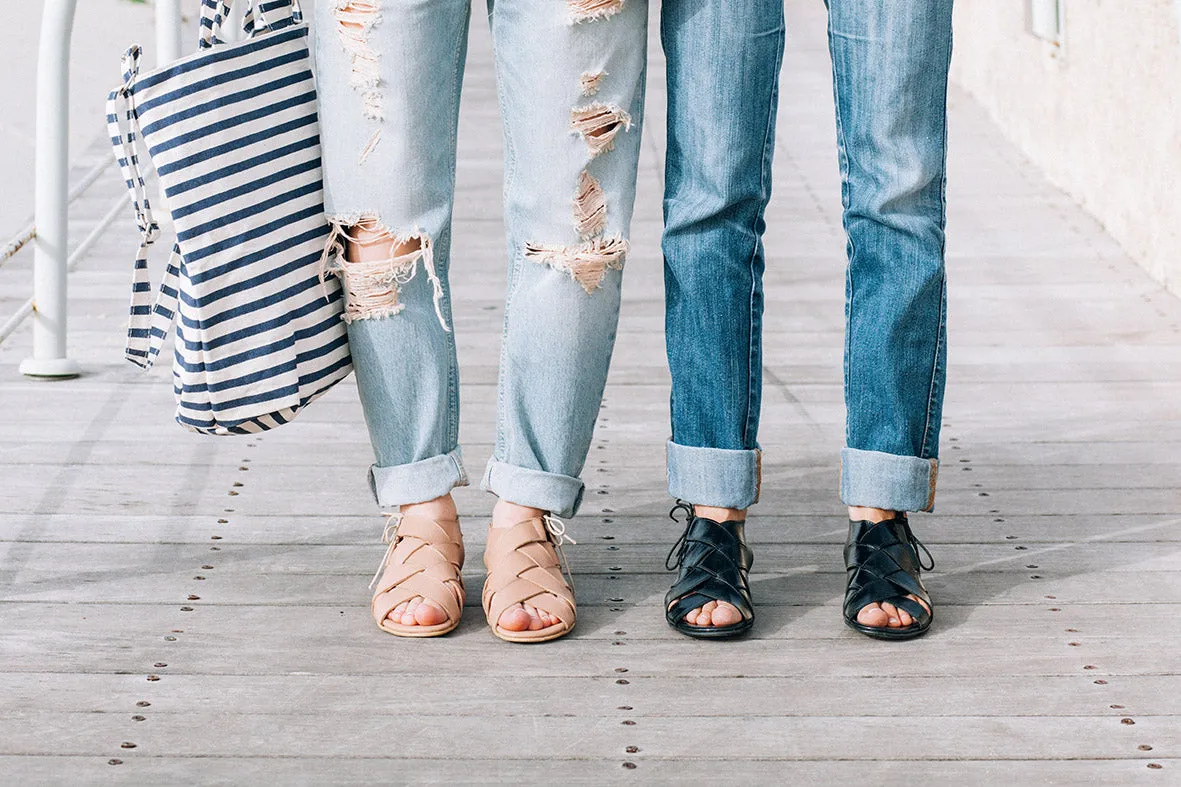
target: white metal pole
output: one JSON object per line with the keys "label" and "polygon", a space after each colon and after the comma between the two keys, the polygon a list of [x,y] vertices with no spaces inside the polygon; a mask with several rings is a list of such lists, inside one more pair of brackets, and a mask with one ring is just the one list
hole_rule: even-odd
{"label": "white metal pole", "polygon": [[181,58],[181,30],[182,26],[180,0],[156,0],[155,6],[156,20],[156,66],[160,67]]}
{"label": "white metal pole", "polygon": [[77,0],[45,0],[39,47],[37,85],[35,174],[35,222],[36,230],[34,268],[33,356],[20,364],[20,372],[27,376],[53,378],[72,377],[80,373],[79,365],[66,356],[67,318],[67,272],[68,228],[67,220],[69,107],[68,102],[68,75],[70,42]]}

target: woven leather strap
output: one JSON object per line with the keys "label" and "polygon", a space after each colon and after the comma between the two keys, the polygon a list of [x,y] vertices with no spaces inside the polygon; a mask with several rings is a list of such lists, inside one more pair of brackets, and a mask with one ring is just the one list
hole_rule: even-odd
{"label": "woven leather strap", "polygon": [[744,541],[744,522],[730,521],[720,523],[690,514],[690,519],[680,540],[674,546],[666,565],[669,569],[680,568],[678,578],[666,596],[666,615],[671,622],[682,620],[689,612],[713,601],[729,603],[738,609],[746,620],[753,618],[753,606],[748,576],[754,555]]}
{"label": "woven leather strap", "polygon": [[[844,555],[847,574],[847,588],[842,612],[847,620],[855,620],[859,611],[868,604],[887,602],[909,613],[919,626],[925,626],[930,620],[930,597],[921,580],[921,568],[932,569],[935,562],[923,565],[917,550],[926,548],[914,538],[905,515],[893,519],[875,523],[867,521],[852,521]],[[913,595],[923,600],[927,608],[906,596]]]}
{"label": "woven leather strap", "polygon": [[464,553],[459,522],[439,522],[422,517],[399,516],[399,522],[387,528],[386,539],[390,545],[374,583],[375,591],[371,606],[375,620],[381,623],[398,605],[417,597],[427,599],[442,608],[449,621],[459,621],[465,596],[461,575]]}
{"label": "woven leather strap", "polygon": [[518,604],[526,603],[553,616],[568,628],[575,624],[576,612],[574,595],[564,576],[556,545],[542,518],[532,518],[508,528],[490,528],[484,561],[488,572],[482,595],[482,604],[489,623],[495,625],[502,613]]}

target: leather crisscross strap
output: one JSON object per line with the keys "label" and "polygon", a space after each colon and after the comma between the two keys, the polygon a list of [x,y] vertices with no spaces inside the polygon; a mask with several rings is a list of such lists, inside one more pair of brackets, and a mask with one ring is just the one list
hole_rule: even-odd
{"label": "leather crisscross strap", "polygon": [[[716,522],[707,518],[692,516],[690,508],[690,516],[686,529],[666,561],[666,568],[680,568],[678,578],[666,596],[666,617],[670,625],[680,631],[694,635],[724,636],[748,630],[753,622],[754,613],[748,575],[753,562],[753,554],[745,542],[743,521]],[[700,608],[710,601],[729,603],[740,611],[744,619],[732,626],[718,627],[692,626],[683,620],[691,610]]]}
{"label": "leather crisscross strap", "polygon": [[[459,622],[465,596],[461,573],[465,555],[458,521],[440,522],[426,518],[398,514],[391,517],[384,537],[389,546],[371,586],[376,588],[372,601],[372,610],[375,621],[384,630],[402,636],[433,636],[453,630]],[[405,626],[388,619],[388,614],[399,605],[416,597],[421,597],[439,606],[446,614],[448,620],[436,626]]]}
{"label": "leather crisscross strap", "polygon": [[[843,612],[846,623],[864,633],[879,634],[901,638],[921,633],[929,626],[932,618],[930,597],[921,580],[921,569],[933,570],[934,562],[926,548],[913,536],[905,515],[881,522],[851,521],[849,536],[844,552],[847,580]],[[907,612],[915,621],[912,625],[896,629],[868,626],[856,622],[858,612],[869,603],[889,603]],[[926,553],[929,563],[924,565],[919,556],[919,549]],[[922,599],[927,608],[912,599],[908,595]]]}
{"label": "leather crisscross strap", "polygon": [[[514,642],[534,642],[554,639],[568,633],[575,625],[576,611],[574,594],[563,573],[559,552],[564,534],[564,528],[550,526],[547,518],[537,517],[520,522],[509,528],[490,528],[484,558],[488,573],[483,589],[482,602],[489,626],[499,638]],[[500,627],[498,621],[504,612],[517,605],[526,603],[555,617],[560,623],[537,631],[510,631]]]}

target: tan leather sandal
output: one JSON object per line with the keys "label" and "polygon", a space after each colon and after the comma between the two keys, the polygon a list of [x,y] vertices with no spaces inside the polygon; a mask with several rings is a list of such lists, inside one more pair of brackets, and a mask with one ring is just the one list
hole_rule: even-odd
{"label": "tan leather sandal", "polygon": [[[575,542],[565,535],[564,523],[554,517],[546,516],[524,520],[509,528],[489,528],[484,560],[488,572],[482,595],[482,604],[489,625],[494,635],[503,640],[516,643],[536,643],[554,640],[567,634],[575,626],[576,614],[574,593],[562,571],[565,561],[562,546],[564,541]],[[505,611],[524,602],[558,619],[558,623],[539,630],[511,631],[501,627],[498,620]]]}
{"label": "tan leather sandal", "polygon": [[[369,588],[376,588],[371,605],[374,620],[380,628],[394,635],[406,637],[433,637],[448,633],[458,626],[465,597],[461,572],[464,556],[461,531],[458,520],[440,522],[424,517],[395,514],[390,516],[383,535],[384,542],[390,544]],[[433,626],[405,625],[391,621],[388,616],[397,606],[416,597],[420,597],[437,605],[446,612],[447,620]]]}

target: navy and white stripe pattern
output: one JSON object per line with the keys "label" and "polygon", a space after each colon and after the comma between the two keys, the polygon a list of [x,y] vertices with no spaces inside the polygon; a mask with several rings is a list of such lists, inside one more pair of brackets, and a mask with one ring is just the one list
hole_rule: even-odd
{"label": "navy and white stripe pattern", "polygon": [[[230,5],[223,0],[203,0],[200,51],[161,69],[139,76],[140,47],[129,48],[123,62],[123,83],[108,96],[108,122],[115,153],[133,197],[141,239],[135,263],[126,358],[149,369],[159,353],[175,313],[174,387],[178,405],[176,420],[193,431],[214,434],[254,433],[286,423],[299,409],[351,372],[340,281],[321,277],[319,262],[330,230],[323,211],[319,136],[306,26],[293,17],[290,0],[257,2],[247,15],[252,34],[246,41],[225,45],[218,36]],[[164,189],[178,239],[154,304],[146,253],[160,232],[151,212],[136,152],[137,137],[142,137]]]}

